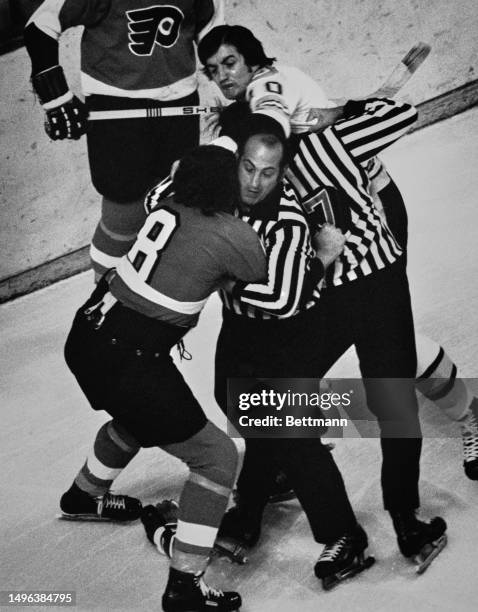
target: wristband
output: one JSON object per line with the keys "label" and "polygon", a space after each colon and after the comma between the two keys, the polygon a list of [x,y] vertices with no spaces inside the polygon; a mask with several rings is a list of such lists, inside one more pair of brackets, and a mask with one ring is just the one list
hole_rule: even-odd
{"label": "wristband", "polygon": [[57,65],[32,76],[32,84],[42,104],[46,104],[64,96],[64,95],[70,93],[62,67]]}

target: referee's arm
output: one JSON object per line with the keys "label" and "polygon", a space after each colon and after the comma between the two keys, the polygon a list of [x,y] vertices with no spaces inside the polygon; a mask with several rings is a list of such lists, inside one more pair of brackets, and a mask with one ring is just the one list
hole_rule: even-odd
{"label": "referee's arm", "polygon": [[344,114],[345,118],[323,132],[324,136],[332,143],[335,138],[339,140],[354,160],[363,164],[407,133],[410,128],[417,119],[418,114],[417,109],[407,103],[400,103],[386,99],[373,99],[361,101],[348,101],[344,108]]}
{"label": "referee's arm", "polygon": [[264,311],[275,316],[283,318],[291,316],[296,312],[300,302],[307,265],[311,255],[310,236],[306,223],[290,222],[291,223],[281,222],[267,235],[268,246],[266,250],[268,270],[267,282],[261,283],[253,283],[247,284],[237,283],[233,291],[233,297],[240,300],[244,304]]}

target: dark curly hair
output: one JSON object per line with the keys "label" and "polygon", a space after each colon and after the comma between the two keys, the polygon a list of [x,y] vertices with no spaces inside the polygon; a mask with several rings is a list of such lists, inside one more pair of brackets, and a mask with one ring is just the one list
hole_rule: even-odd
{"label": "dark curly hair", "polygon": [[206,65],[209,58],[216,53],[220,46],[224,44],[234,46],[240,54],[244,57],[245,63],[249,66],[255,66],[262,67],[272,65],[276,60],[276,58],[266,56],[262,44],[253,34],[248,28],[237,25],[222,25],[214,28],[204,36],[198,46],[198,55],[200,60],[203,65],[205,74],[210,78]]}
{"label": "dark curly hair", "polygon": [[185,206],[199,209],[206,215],[212,215],[217,212],[225,212],[233,214],[236,207],[238,195],[237,162],[234,154],[222,147],[211,145],[202,145],[193,149],[182,157],[173,179],[174,200]]}
{"label": "dark curly hair", "polygon": [[285,166],[289,163],[291,156],[291,148],[289,142],[286,138],[282,127],[277,121],[264,114],[251,112],[248,103],[243,101],[236,101],[226,107],[221,111],[219,119],[219,125],[221,129],[221,135],[229,136],[237,143],[238,147],[237,155],[241,158],[245,145],[249,138],[255,135],[272,136],[282,144],[284,153],[281,162],[281,167]]}

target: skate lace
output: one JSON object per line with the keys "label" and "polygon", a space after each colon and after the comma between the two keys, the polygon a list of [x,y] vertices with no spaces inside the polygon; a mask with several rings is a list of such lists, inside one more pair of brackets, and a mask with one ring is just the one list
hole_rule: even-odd
{"label": "skate lace", "polygon": [[126,505],[124,496],[113,495],[111,494],[106,494],[103,499],[103,508],[109,508],[117,510],[126,510]]}
{"label": "skate lace", "polygon": [[471,460],[478,459],[478,417],[473,409],[462,424],[463,453],[465,462]]}
{"label": "skate lace", "polygon": [[347,541],[347,537],[343,536],[333,544],[329,545],[326,545],[324,549],[319,558],[319,561],[334,561],[337,556],[339,555]]}
{"label": "skate lace", "polygon": [[208,585],[204,580],[202,576],[197,576],[195,580],[197,585],[200,589],[203,596],[207,598],[214,598],[219,599],[224,595],[222,590],[214,588]]}

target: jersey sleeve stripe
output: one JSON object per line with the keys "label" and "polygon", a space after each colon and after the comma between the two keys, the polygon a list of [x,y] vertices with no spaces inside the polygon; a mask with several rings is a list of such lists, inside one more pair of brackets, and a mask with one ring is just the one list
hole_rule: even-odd
{"label": "jersey sleeve stripe", "polygon": [[189,302],[182,302],[169,297],[156,290],[152,287],[140,279],[136,271],[127,257],[123,256],[117,268],[117,273],[119,277],[132,292],[153,303],[182,314],[190,315],[199,313],[207,302],[207,298],[199,301]]}

